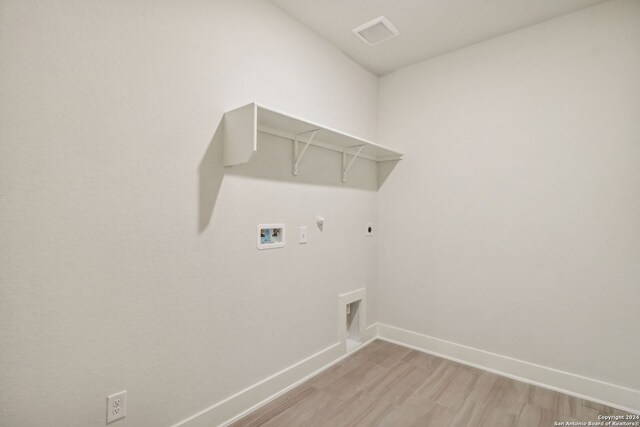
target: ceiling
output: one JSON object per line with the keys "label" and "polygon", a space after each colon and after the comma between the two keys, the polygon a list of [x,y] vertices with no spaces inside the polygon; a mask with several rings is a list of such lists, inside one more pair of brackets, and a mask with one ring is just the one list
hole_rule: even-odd
{"label": "ceiling", "polygon": [[[336,46],[352,59],[377,75],[384,75],[398,68],[473,44],[602,2],[604,0],[269,0],[302,24],[319,34]],[[398,37],[376,46],[369,46],[352,34],[352,29],[382,15],[388,18],[401,33]]]}

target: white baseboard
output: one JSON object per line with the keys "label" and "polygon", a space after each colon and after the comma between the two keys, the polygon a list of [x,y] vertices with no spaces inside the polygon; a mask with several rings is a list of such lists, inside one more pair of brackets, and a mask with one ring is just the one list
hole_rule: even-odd
{"label": "white baseboard", "polygon": [[455,343],[380,323],[377,326],[378,338],[407,347],[472,366],[504,376],[603,404],[633,413],[640,413],[640,391],[539,365]]}
{"label": "white baseboard", "polygon": [[196,427],[227,426],[260,407],[361,349],[375,339],[380,339],[420,351],[472,366],[507,377],[596,402],[630,412],[640,414],[640,391],[608,383],[474,348],[383,324],[377,323],[367,327],[365,334],[365,343],[352,351],[346,352],[346,342],[337,343],[225,399],[174,425],[172,427]]}
{"label": "white baseboard", "polygon": [[336,343],[305,359],[213,405],[173,425],[172,427],[209,427],[214,426],[223,427],[232,423],[276,398],[293,388],[363,348],[377,337],[377,323],[366,328],[365,332],[364,343],[350,352],[346,352],[346,342]]}

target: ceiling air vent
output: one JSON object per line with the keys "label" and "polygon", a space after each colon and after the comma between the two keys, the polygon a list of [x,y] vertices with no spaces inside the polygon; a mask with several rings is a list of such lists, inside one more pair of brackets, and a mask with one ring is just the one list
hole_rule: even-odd
{"label": "ceiling air vent", "polygon": [[377,45],[393,38],[399,35],[399,32],[393,24],[385,17],[381,16],[354,29],[353,32],[362,40],[370,46]]}

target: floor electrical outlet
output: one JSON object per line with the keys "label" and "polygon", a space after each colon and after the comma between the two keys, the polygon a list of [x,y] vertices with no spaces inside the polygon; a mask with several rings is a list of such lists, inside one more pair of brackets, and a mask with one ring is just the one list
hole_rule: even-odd
{"label": "floor electrical outlet", "polygon": [[108,396],[107,399],[107,424],[125,417],[126,415],[126,391],[122,391]]}

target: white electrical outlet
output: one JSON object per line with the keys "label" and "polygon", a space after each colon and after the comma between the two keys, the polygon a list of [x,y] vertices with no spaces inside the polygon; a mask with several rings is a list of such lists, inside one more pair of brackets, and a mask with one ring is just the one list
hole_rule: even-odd
{"label": "white electrical outlet", "polygon": [[366,225],[365,232],[365,236],[372,236],[374,232],[374,224],[372,223],[367,223]]}
{"label": "white electrical outlet", "polygon": [[126,415],[126,391],[122,391],[108,396],[107,399],[107,424],[125,417]]}

